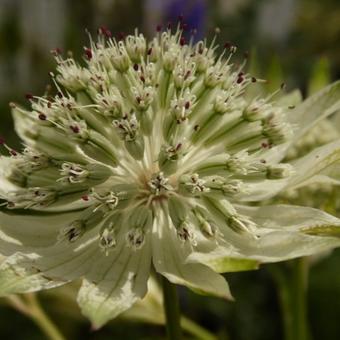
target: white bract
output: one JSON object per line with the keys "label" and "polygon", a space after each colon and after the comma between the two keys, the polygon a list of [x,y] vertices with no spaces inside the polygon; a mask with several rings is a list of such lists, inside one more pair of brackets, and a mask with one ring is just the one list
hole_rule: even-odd
{"label": "white bract", "polygon": [[80,277],[84,280],[77,299],[82,310],[98,327],[125,310],[145,294],[151,267],[174,283],[182,284],[198,292],[231,298],[227,282],[217,272],[256,269],[260,263],[280,261],[317,252],[339,246],[340,220],[321,211],[310,208],[286,205],[251,207],[247,203],[266,200],[289,188],[303,185],[340,160],[340,140],[327,144],[288,164],[281,162],[291,144],[321,119],[340,109],[340,82],[331,85],[295,108],[273,102],[270,97],[250,99],[245,92],[256,80],[230,62],[235,47],[227,48],[220,56],[216,56],[216,47],[203,41],[193,44],[184,40],[180,30],[160,32],[149,43],[138,32],[117,42],[102,30],[98,40],[85,50],[85,62],[82,66],[70,58],[65,60],[56,51],[57,75],[52,75],[57,88],[56,96],[30,97],[31,111],[12,104],[16,130],[26,146],[21,154],[4,145],[11,155],[0,158],[1,203],[0,222],[0,252],[8,258],[0,267],[0,294],[35,291],[60,285]]}

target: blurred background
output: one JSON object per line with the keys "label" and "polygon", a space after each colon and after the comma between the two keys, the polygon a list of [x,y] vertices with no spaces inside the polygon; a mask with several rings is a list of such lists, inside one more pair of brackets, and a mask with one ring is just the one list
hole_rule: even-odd
{"label": "blurred background", "polygon": [[[42,94],[50,80],[48,74],[54,67],[54,61],[49,51],[57,47],[65,51],[72,50],[75,56],[81,59],[84,45],[88,44],[87,30],[95,36],[98,26],[105,26],[118,36],[121,32],[132,33],[137,26],[146,36],[152,36],[158,23],[165,25],[170,21],[175,23],[178,16],[183,15],[189,27],[197,29],[197,38],[213,38],[216,26],[221,30],[216,41],[221,45],[228,41],[238,46],[238,58],[242,58],[245,53],[249,54],[249,66],[256,76],[270,79],[267,90],[272,91],[285,81],[288,89],[300,88],[305,96],[308,91],[308,85],[316,70],[322,70],[324,78],[329,82],[340,78],[340,0],[330,0],[151,0],[0,0],[0,135],[13,147],[20,145],[14,133],[8,103],[13,101],[25,104],[26,93]],[[269,267],[264,267],[258,271],[226,275],[236,299],[235,304],[212,298],[198,296],[186,290],[181,290],[181,304],[183,313],[222,339],[259,340],[283,339],[283,331],[277,295]],[[92,331],[89,323],[81,317],[74,299],[75,286],[70,286],[60,290],[53,290],[39,295],[43,305],[68,339],[164,339],[164,327],[120,319],[113,321],[99,331]],[[316,262],[310,273],[310,284],[308,294],[308,315],[313,339],[340,339],[340,324],[337,319],[340,312],[340,283],[339,266],[340,250]],[[0,338],[27,339],[41,339],[45,338],[32,321],[6,305],[5,301],[0,302]]]}

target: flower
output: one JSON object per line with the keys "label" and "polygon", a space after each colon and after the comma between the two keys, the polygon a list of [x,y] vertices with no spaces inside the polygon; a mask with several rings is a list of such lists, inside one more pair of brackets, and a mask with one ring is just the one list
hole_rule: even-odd
{"label": "flower", "polygon": [[174,283],[182,284],[198,292],[231,299],[228,283],[217,272],[256,269],[260,263],[280,261],[339,246],[340,240],[332,236],[339,232],[340,220],[322,211],[306,207],[278,205],[255,207],[248,203],[270,199],[282,191],[313,180],[317,174],[340,160],[340,140],[327,144],[290,163],[282,163],[289,146],[320,120],[340,108],[340,83],[334,83],[293,109],[274,103],[271,98],[250,98],[246,91],[257,79],[243,72],[242,67],[231,64],[231,58],[237,49],[227,44],[221,55],[217,57],[217,47],[202,40],[195,44],[185,41],[179,28],[174,34],[168,29],[149,41],[137,32],[120,40],[114,39],[106,28],[100,28],[98,41],[85,48],[84,64],[79,64],[70,57],[64,60],[58,51],[54,51],[57,64],[57,74],[51,73],[57,91],[56,95],[30,96],[30,111],[11,103],[17,132],[26,145],[21,154],[1,142],[10,155],[0,158],[0,252],[8,258],[0,266],[0,294],[34,291],[54,287],[83,276],[78,299],[82,311],[98,327],[127,309],[146,293],[151,267]]}

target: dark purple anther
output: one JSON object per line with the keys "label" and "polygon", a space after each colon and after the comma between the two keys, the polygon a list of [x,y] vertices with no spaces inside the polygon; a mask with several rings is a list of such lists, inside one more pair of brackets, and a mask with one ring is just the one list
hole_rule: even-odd
{"label": "dark purple anther", "polygon": [[91,60],[93,56],[92,50],[90,48],[86,48],[84,49],[85,53],[85,54],[88,60]]}
{"label": "dark purple anther", "polygon": [[47,117],[44,113],[40,113],[38,117],[39,117],[40,120],[44,121],[48,118]]}

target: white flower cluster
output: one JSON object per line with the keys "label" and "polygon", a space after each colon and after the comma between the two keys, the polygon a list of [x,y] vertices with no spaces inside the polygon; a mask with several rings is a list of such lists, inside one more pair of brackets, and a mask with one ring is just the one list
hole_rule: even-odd
{"label": "white flower cluster", "polygon": [[[261,262],[272,262],[309,254],[339,245],[339,240],[326,236],[308,235],[313,226],[339,228],[340,222],[335,218],[322,212],[307,208],[278,206],[255,208],[246,204],[272,197],[285,188],[305,180],[304,168],[310,169],[306,177],[313,178],[319,166],[327,166],[340,158],[338,141],[293,164],[281,163],[288,146],[294,139],[294,129],[311,127],[315,118],[305,118],[339,102],[339,83],[317,95],[331,98],[322,108],[303,106],[292,111],[276,104],[269,98],[248,98],[247,88],[258,81],[230,62],[236,47],[228,47],[217,57],[217,47],[206,42],[186,42],[181,30],[160,32],[149,42],[138,32],[121,40],[111,38],[107,30],[101,29],[98,40],[86,49],[83,66],[70,57],[64,60],[58,51],[54,52],[57,63],[57,74],[51,74],[57,89],[56,96],[30,97],[31,111],[12,104],[17,131],[27,147],[22,154],[9,149],[11,156],[1,158],[0,252],[9,257],[0,270],[5,279],[0,284],[0,293],[37,290],[61,284],[82,276],[84,282],[79,294],[79,302],[84,313],[98,326],[128,308],[145,293],[151,265],[171,281],[217,296],[230,297],[228,285],[216,272],[254,269]],[[26,268],[27,276],[18,276],[15,267]]]}

